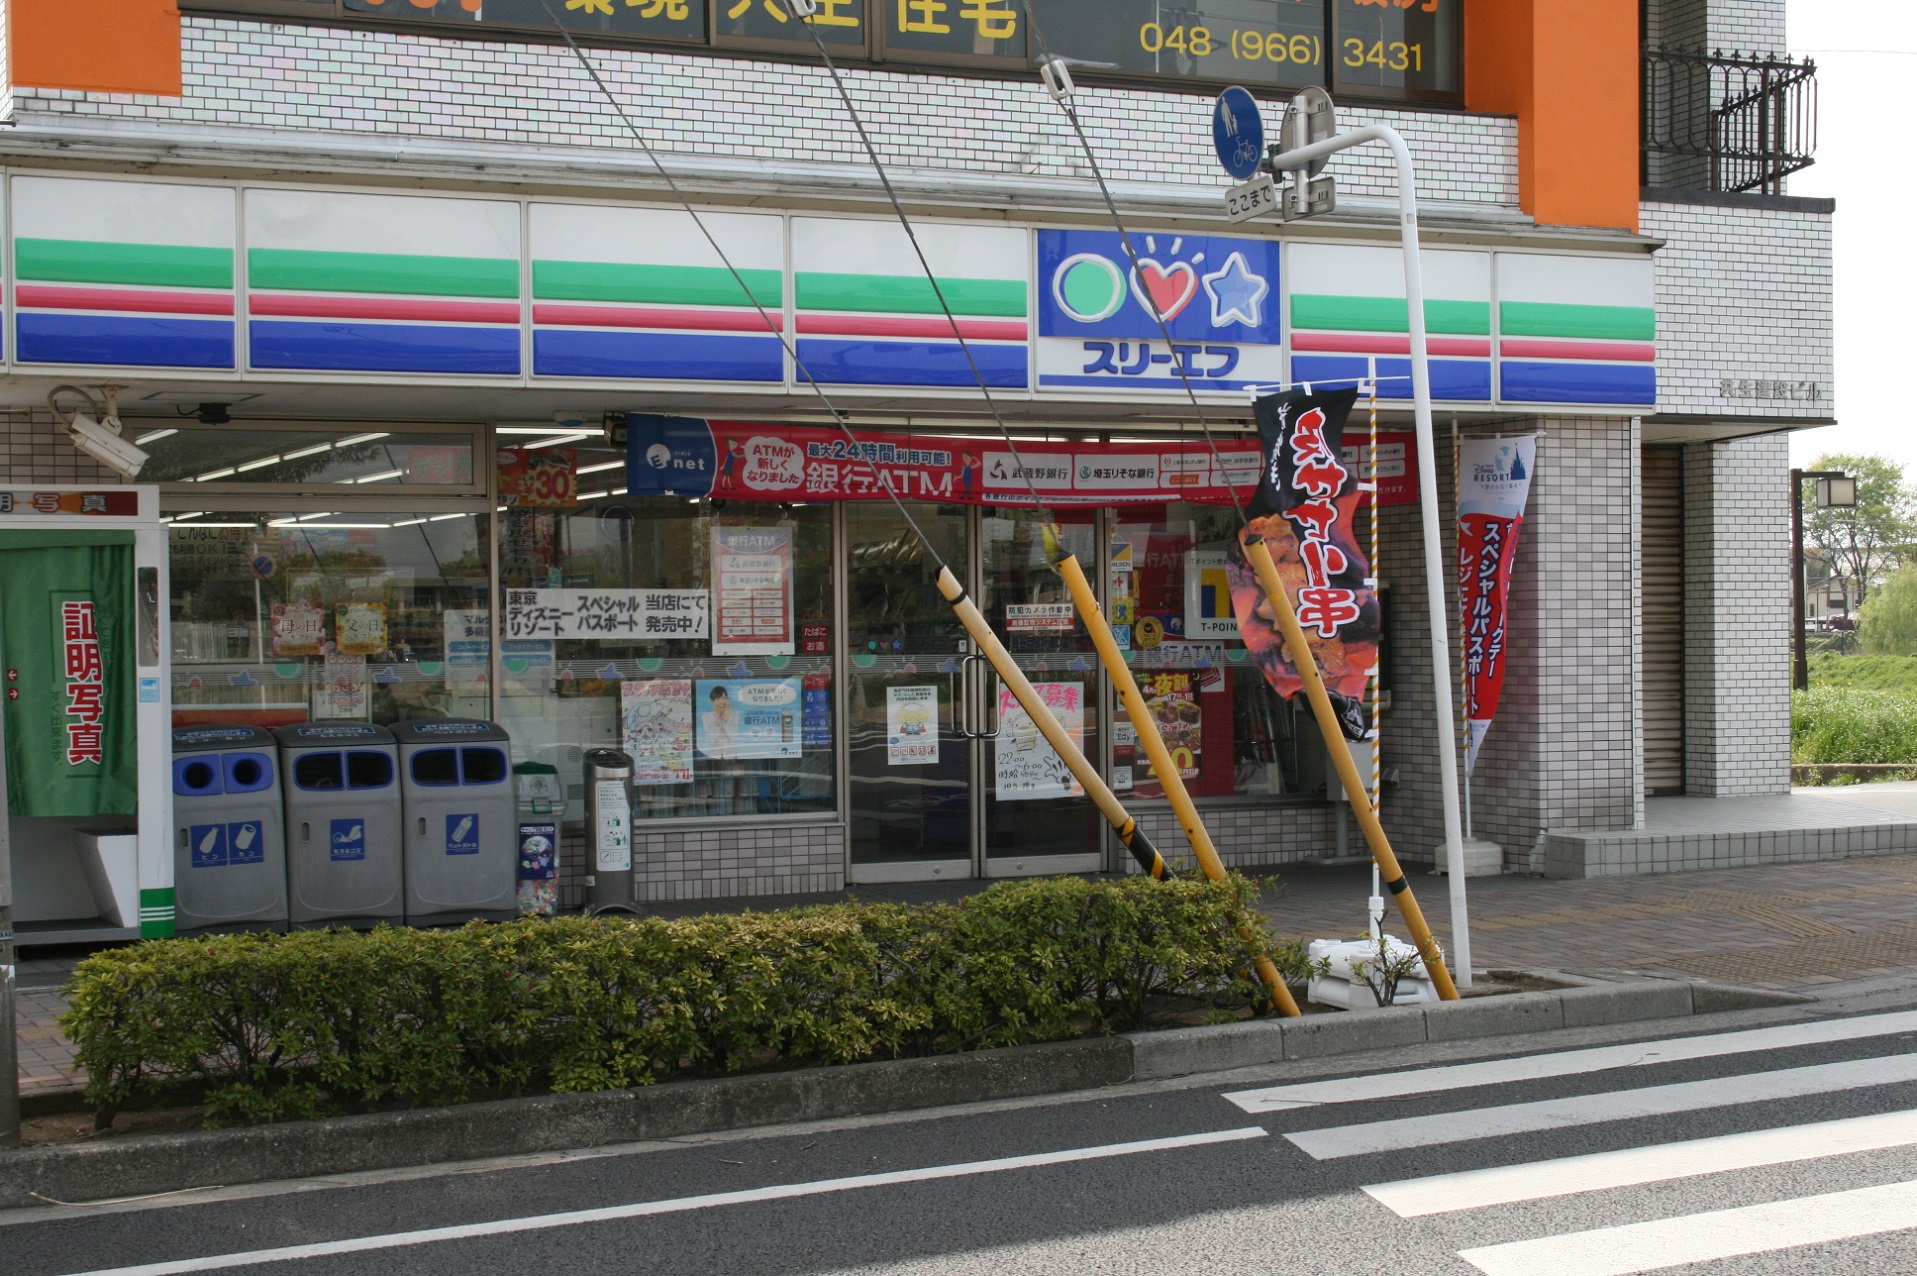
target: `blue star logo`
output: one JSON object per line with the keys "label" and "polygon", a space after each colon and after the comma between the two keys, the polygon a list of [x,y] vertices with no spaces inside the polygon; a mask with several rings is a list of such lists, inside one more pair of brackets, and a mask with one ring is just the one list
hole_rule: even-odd
{"label": "blue star logo", "polygon": [[1233,321],[1255,328],[1260,324],[1261,303],[1269,291],[1269,284],[1250,270],[1242,252],[1232,252],[1219,271],[1202,276],[1203,285],[1210,300],[1212,326],[1221,327]]}

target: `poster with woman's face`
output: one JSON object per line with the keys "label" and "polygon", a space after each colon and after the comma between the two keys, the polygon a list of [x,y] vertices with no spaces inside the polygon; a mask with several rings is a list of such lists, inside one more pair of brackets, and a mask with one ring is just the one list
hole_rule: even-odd
{"label": "poster with woman's face", "polygon": [[694,682],[693,708],[696,720],[696,745],[699,756],[714,760],[799,759],[803,749],[803,725],[802,678],[699,679]]}

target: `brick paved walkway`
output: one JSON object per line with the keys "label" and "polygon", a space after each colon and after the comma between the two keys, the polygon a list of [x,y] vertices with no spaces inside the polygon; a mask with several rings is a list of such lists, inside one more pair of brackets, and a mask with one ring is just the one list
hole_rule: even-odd
{"label": "brick paved walkway", "polygon": [[[1641,877],[1562,881],[1523,877],[1472,878],[1469,887],[1475,967],[1544,967],[1588,971],[1636,971],[1700,977],[1785,990],[1917,970],[1917,854]],[[1293,937],[1350,936],[1363,932],[1369,867],[1293,865],[1281,869],[1282,885],[1261,905],[1279,933]],[[70,1052],[53,1022],[64,1007],[55,987],[71,967],[73,956],[64,954],[21,962],[17,1021],[23,1093],[76,1084]],[[983,882],[858,888],[859,898],[913,901],[954,897],[985,887]],[[1411,878],[1416,896],[1441,939],[1450,931],[1447,881],[1418,873]],[[688,902],[658,909],[671,916],[745,906],[768,908],[841,896]],[[1387,929],[1404,934],[1394,909],[1387,909]]]}

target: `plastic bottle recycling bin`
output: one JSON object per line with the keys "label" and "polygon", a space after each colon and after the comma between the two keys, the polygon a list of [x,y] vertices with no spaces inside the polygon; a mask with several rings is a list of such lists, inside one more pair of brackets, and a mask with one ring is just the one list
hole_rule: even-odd
{"label": "plastic bottle recycling bin", "polygon": [[286,825],[290,922],[295,926],[332,925],[367,927],[403,916],[401,803],[396,746],[392,734],[381,726],[363,723],[310,722],[279,728]]}
{"label": "plastic bottle recycling bin", "polygon": [[492,722],[460,719],[405,720],[392,728],[398,746],[405,820],[405,914],[410,925],[450,924],[477,918],[506,919],[517,915],[516,885],[518,854],[516,799],[508,754],[509,734]]}
{"label": "plastic bottle recycling bin", "polygon": [[189,935],[215,930],[284,929],[288,916],[288,889],[278,745],[269,731],[242,725],[203,725],[174,730],[172,779],[175,823],[174,879],[177,934]]}

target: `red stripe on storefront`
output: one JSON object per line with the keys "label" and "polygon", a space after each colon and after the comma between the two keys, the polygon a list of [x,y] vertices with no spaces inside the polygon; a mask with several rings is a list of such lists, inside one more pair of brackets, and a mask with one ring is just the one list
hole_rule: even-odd
{"label": "red stripe on storefront", "polygon": [[232,294],[99,288],[59,287],[24,283],[16,286],[15,304],[22,307],[44,309],[106,311],[142,313],[231,315],[235,309]]}
{"label": "red stripe on storefront", "polygon": [[[874,315],[839,315],[801,314],[795,317],[799,333],[823,335],[933,338],[953,338],[953,323],[944,318],[905,317]],[[1014,320],[958,319],[956,323],[959,333],[967,339],[1024,341],[1027,337],[1028,329],[1026,322]]]}
{"label": "red stripe on storefront", "polygon": [[1656,362],[1656,346],[1651,343],[1589,342],[1512,339],[1499,343],[1502,357],[1562,360],[1599,360],[1619,362]]}
{"label": "red stripe on storefront", "polygon": [[768,328],[764,317],[752,309],[703,310],[679,308],[598,306],[544,303],[535,303],[533,309],[534,324],[568,326],[677,330],[760,332],[777,331]]}
{"label": "red stripe on storefront", "polygon": [[[1291,340],[1292,350],[1297,351],[1400,355],[1410,355],[1410,341],[1408,335],[1358,334],[1332,334],[1294,331]],[[1491,352],[1489,339],[1433,336],[1427,338],[1428,352],[1433,355],[1488,357]]]}
{"label": "red stripe on storefront", "polygon": [[399,298],[313,296],[252,293],[248,300],[249,314],[256,316],[470,322],[517,324],[521,317],[518,303]]}

